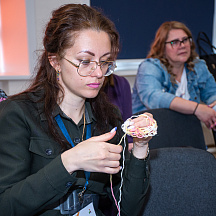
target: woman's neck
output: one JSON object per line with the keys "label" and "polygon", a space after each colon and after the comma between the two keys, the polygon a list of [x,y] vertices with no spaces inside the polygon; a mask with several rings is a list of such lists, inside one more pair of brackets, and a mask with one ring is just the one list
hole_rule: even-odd
{"label": "woman's neck", "polygon": [[183,73],[184,67],[184,65],[175,65],[177,66],[173,66],[172,71],[172,73],[176,75],[175,79],[179,82],[181,82],[181,78]]}
{"label": "woman's neck", "polygon": [[77,101],[71,100],[72,101],[64,99],[60,105],[59,105],[63,112],[69,117],[77,124],[78,124],[82,117],[84,112],[85,112],[85,100],[81,100]]}

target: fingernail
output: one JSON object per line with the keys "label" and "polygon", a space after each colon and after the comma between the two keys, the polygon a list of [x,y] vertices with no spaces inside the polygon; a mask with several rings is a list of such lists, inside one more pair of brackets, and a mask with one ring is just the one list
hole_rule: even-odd
{"label": "fingernail", "polygon": [[122,170],[122,166],[120,166],[120,170]]}
{"label": "fingernail", "polygon": [[134,123],[135,122],[131,121],[130,120],[129,125],[133,125]]}
{"label": "fingernail", "polygon": [[117,129],[117,127],[113,128],[110,132],[111,133],[115,132]]}

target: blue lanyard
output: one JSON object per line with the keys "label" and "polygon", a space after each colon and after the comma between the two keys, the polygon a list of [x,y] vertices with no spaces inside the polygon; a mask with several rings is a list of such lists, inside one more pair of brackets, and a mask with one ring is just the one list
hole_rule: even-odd
{"label": "blue lanyard", "polygon": [[[75,146],[72,140],[71,141],[71,137],[70,137],[68,132],[59,114],[55,117],[55,119],[59,127],[67,140],[72,146],[73,147]],[[90,138],[91,138],[91,124],[87,124],[86,129],[87,127],[86,132],[86,140]],[[86,182],[84,186],[85,190],[86,190],[88,183],[88,181],[90,177],[90,172],[85,171]]]}

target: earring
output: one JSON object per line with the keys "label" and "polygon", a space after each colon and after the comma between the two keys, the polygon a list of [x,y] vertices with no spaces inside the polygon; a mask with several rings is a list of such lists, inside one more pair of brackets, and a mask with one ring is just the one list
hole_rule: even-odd
{"label": "earring", "polygon": [[57,81],[59,81],[59,76],[60,72],[61,71],[57,70],[56,69]]}

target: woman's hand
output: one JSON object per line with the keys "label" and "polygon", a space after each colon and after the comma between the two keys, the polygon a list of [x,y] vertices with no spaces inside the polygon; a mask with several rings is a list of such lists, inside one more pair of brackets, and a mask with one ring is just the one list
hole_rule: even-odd
{"label": "woman's hand", "polygon": [[[133,140],[133,150],[132,152],[134,156],[140,159],[142,159],[146,158],[148,149],[148,144],[149,140],[153,137],[150,136],[146,138],[140,138],[134,137]],[[130,121],[134,123],[131,124],[134,126],[135,129],[137,127],[142,128],[150,125],[150,121],[149,119],[144,117],[145,116],[140,116]],[[143,113],[149,116],[151,118],[153,118],[153,115],[149,113]]]}
{"label": "woman's hand", "polygon": [[216,101],[215,101],[209,105],[207,105],[211,108],[212,108],[216,105]]}
{"label": "woman's hand", "polygon": [[[191,101],[177,97],[175,97],[171,103],[170,105],[170,109],[184,114],[192,114],[196,115],[198,119],[204,123],[207,127],[207,128],[211,129],[215,127],[216,119],[216,111],[213,109],[212,109],[215,104],[216,106],[216,101],[209,105],[210,106],[203,104],[198,104],[198,108],[197,105],[197,103],[193,101]],[[195,114],[194,112],[195,109]]]}
{"label": "woman's hand", "polygon": [[199,104],[199,105],[196,110],[195,114],[200,121],[204,122],[207,127],[208,128],[210,129],[215,128],[216,124],[216,112],[215,110],[211,108],[211,107],[215,106],[213,104],[208,106],[204,104]]}
{"label": "woman's hand", "polygon": [[61,156],[63,164],[68,172],[71,173],[77,170],[82,170],[92,172],[101,172],[110,174],[114,174],[120,171],[120,161],[122,149],[122,145],[115,145],[106,142],[113,138],[116,133],[111,131],[105,134],[98,136],[93,137],[78,144],[73,148],[64,152]]}

